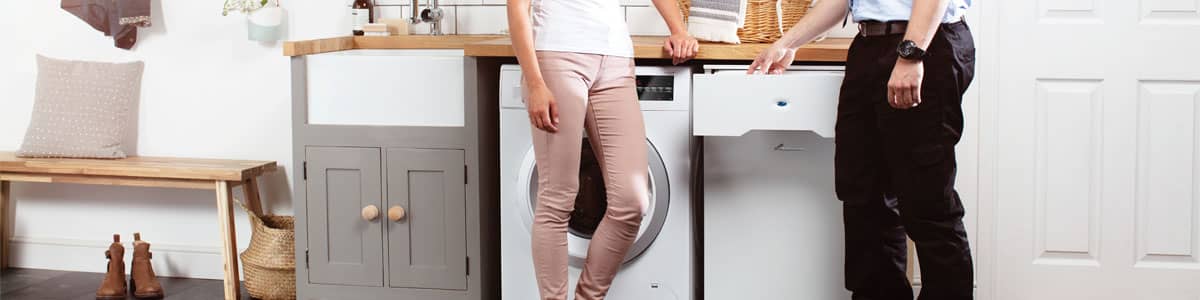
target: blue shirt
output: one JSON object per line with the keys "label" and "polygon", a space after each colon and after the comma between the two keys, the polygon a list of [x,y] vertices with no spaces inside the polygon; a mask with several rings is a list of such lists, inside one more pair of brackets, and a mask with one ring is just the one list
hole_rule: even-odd
{"label": "blue shirt", "polygon": [[[913,0],[850,0],[850,11],[854,21],[859,22],[871,20],[876,21],[896,21],[909,20],[912,12],[912,4]],[[941,23],[947,23],[959,20],[964,15],[971,4],[973,0],[950,0]]]}

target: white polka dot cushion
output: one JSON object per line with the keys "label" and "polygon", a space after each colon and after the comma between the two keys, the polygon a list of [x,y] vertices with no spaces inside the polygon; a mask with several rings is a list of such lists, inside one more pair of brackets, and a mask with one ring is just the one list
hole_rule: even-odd
{"label": "white polka dot cushion", "polygon": [[23,157],[108,158],[123,158],[127,155],[122,149],[122,139],[131,123],[129,118],[137,118],[132,113],[139,100],[144,63],[140,62],[110,63],[61,60],[38,56],[38,73],[33,114],[23,143],[17,155]]}

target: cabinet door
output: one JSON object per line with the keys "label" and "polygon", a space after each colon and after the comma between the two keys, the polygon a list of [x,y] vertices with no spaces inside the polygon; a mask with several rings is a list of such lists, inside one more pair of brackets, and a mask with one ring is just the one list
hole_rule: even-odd
{"label": "cabinet door", "polygon": [[[842,203],[835,198],[833,178],[834,142],[811,132],[755,131],[740,137],[705,137],[703,181],[704,286],[705,296],[710,299],[851,299],[843,287],[844,235],[842,221]],[[787,278],[787,284],[780,284],[779,278]]]}
{"label": "cabinet door", "polygon": [[391,210],[397,207],[404,209],[405,216],[397,221],[389,221],[387,226],[390,287],[465,290],[467,281],[465,210],[465,175],[464,152],[459,150],[390,149],[387,152],[387,207]]}
{"label": "cabinet door", "polygon": [[309,279],[310,283],[367,286],[383,286],[383,238],[382,227],[383,219],[365,220],[362,213],[364,208],[372,205],[382,211],[382,199],[380,150],[376,148],[327,148],[311,147],[306,149],[307,201],[308,205]]}

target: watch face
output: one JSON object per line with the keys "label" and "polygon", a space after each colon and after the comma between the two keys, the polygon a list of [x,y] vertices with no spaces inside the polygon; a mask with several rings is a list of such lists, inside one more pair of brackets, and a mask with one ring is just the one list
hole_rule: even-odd
{"label": "watch face", "polygon": [[910,58],[916,56],[916,52],[917,48],[914,42],[910,41],[904,41],[899,45],[898,49],[898,53],[901,57],[906,58]]}

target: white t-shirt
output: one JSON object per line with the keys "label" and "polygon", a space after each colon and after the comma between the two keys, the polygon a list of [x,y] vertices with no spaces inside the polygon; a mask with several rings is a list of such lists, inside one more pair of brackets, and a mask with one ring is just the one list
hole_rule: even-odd
{"label": "white t-shirt", "polygon": [[634,57],[632,41],[624,17],[624,12],[617,0],[531,0],[531,7],[535,50],[584,53],[626,57]]}

